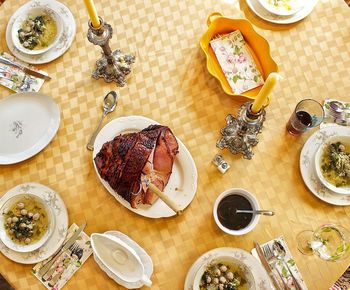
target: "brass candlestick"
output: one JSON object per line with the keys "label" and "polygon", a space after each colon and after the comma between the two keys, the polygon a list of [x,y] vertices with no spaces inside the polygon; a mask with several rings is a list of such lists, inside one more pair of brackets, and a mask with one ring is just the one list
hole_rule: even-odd
{"label": "brass candlestick", "polygon": [[102,57],[96,61],[96,69],[92,72],[92,76],[96,79],[103,78],[106,82],[110,82],[115,81],[117,85],[123,87],[126,83],[125,78],[131,71],[131,66],[135,61],[135,56],[130,54],[126,54],[122,53],[122,51],[118,49],[113,52],[112,51],[109,45],[109,40],[112,38],[113,28],[100,17],[99,18],[101,24],[99,28],[94,28],[90,20],[89,23],[89,27],[87,35],[88,40],[95,45],[100,45],[103,51]]}
{"label": "brass candlestick", "polygon": [[252,113],[251,108],[252,102],[247,102],[242,105],[238,111],[237,118],[230,114],[226,117],[226,121],[227,125],[221,129],[222,138],[216,142],[216,146],[221,149],[225,148],[229,148],[230,152],[234,154],[242,153],[244,158],[248,159],[252,158],[254,154],[252,150],[252,147],[257,145],[259,141],[257,135],[261,132],[265,118],[266,113],[264,107],[257,113]]}

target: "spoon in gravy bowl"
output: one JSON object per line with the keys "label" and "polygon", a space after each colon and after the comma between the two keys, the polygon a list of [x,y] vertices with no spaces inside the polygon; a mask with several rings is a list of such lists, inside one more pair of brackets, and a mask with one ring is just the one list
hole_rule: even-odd
{"label": "spoon in gravy bowl", "polygon": [[259,214],[269,216],[274,216],[275,214],[275,212],[271,210],[244,210],[236,209],[236,214],[239,213],[244,213]]}

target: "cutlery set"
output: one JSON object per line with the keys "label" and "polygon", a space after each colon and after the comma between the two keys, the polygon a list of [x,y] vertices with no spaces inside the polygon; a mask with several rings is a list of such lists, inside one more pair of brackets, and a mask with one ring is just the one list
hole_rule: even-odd
{"label": "cutlery set", "polygon": [[70,253],[70,256],[76,255],[75,259],[80,261],[81,255],[79,254],[74,254],[80,252],[80,247],[76,242],[79,236],[84,229],[87,223],[83,223],[73,234],[60,249],[57,250],[57,251],[47,263],[43,265],[38,272],[38,274],[44,282],[50,280],[49,284],[53,286],[57,283],[61,276],[63,271],[57,273],[56,275],[52,276],[56,270],[56,265],[60,258],[64,253]]}
{"label": "cutlery set", "polygon": [[[254,242],[255,248],[257,252],[259,258],[264,268],[269,275],[274,285],[277,290],[289,290],[293,289],[298,290],[303,290],[303,288],[291,270],[288,264],[288,261],[285,260],[286,255],[286,251],[282,244],[278,241],[274,240],[272,246],[268,243],[261,246],[258,242]],[[292,285],[288,284],[283,277],[284,276],[283,272],[282,275],[277,268],[278,263],[285,268],[288,272],[292,280]]]}

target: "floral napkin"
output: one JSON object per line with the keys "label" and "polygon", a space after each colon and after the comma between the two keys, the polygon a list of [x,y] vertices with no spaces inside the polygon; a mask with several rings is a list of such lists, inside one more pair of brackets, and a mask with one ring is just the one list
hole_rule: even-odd
{"label": "floral napkin", "polygon": [[231,33],[222,36],[211,41],[210,44],[214,51],[218,61],[230,86],[234,93],[238,94],[250,90],[263,84],[264,83],[262,75],[257,68],[252,56],[248,49],[245,41],[240,31],[236,30]]}
{"label": "floral napkin", "polygon": [[345,272],[342,275],[329,289],[330,290],[349,290],[350,288],[350,265]]}
{"label": "floral napkin", "polygon": [[[274,239],[266,243],[261,245],[262,248],[265,245],[269,245],[271,249],[274,242],[274,241],[278,241],[283,246],[286,251],[286,253],[285,260],[294,276],[299,283],[301,287],[303,290],[307,290],[308,289],[301,275],[286,243],[283,236]],[[287,268],[282,261],[277,261],[274,267],[274,271],[277,271],[278,276],[280,276],[288,287],[288,289],[293,290],[297,289],[293,283],[293,280]],[[260,263],[260,260],[255,249],[254,248],[251,252],[253,256],[259,260]]]}
{"label": "floral napkin", "polygon": [[[345,102],[333,99],[330,99],[326,98],[323,105],[325,116],[323,122],[321,126],[326,126],[330,124],[336,124],[346,126],[350,126],[350,102]],[[338,109],[338,111],[334,110],[334,108]]]}
{"label": "floral napkin", "polygon": [[[13,66],[7,65],[0,62],[0,84],[16,92],[38,92],[43,84],[44,83],[44,79],[34,77],[25,73],[20,69]],[[35,67],[19,60],[9,54],[3,51],[0,55],[3,57],[20,64],[31,69],[36,70],[45,74],[45,72],[39,70]]]}
{"label": "floral napkin", "polygon": [[[35,265],[32,271],[35,276],[40,280],[47,289],[52,290],[58,290],[62,288],[73,275],[83,264],[89,257],[92,253],[92,250],[89,237],[85,232],[81,232],[76,242],[79,247],[71,248],[61,254],[53,265],[55,268],[55,272],[49,277],[47,281],[43,281],[38,274],[39,269],[51,260],[48,259]],[[68,230],[67,236],[65,242],[67,241],[78,228],[77,224],[72,224]]]}

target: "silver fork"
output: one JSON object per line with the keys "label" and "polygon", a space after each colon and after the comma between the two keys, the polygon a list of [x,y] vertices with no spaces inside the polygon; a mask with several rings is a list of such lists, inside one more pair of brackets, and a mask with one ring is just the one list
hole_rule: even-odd
{"label": "silver fork", "polygon": [[45,274],[42,278],[43,281],[47,281],[50,276],[55,272],[56,268],[56,262],[59,257],[67,251],[73,252],[74,251],[80,246],[75,242],[71,247],[64,252],[59,255],[53,263],[51,267]]}
{"label": "silver fork", "polygon": [[273,252],[268,244],[266,244],[262,246],[263,253],[269,264],[271,265],[273,269],[276,269],[275,273],[276,272],[277,272],[281,281],[283,282],[283,285],[285,290],[289,290],[290,289],[283,278],[279,271],[275,268],[275,264],[277,263],[277,259],[273,253]]}

